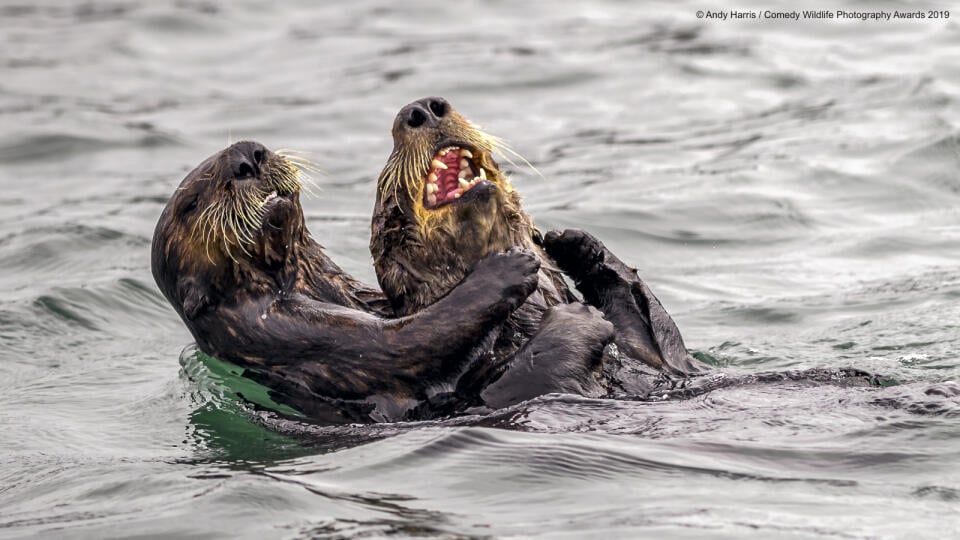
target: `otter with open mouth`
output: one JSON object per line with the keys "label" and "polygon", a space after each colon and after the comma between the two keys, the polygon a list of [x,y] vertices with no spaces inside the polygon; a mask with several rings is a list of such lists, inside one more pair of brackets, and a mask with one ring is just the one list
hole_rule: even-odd
{"label": "otter with open mouth", "polygon": [[207,159],[186,176],[163,210],[153,236],[152,269],[156,283],[187,326],[203,352],[246,368],[245,374],[271,388],[273,397],[322,422],[362,422],[406,419],[440,387],[451,384],[485,341],[536,288],[539,264],[534,254],[522,250],[496,251],[476,262],[427,309],[397,319],[381,293],[351,278],[331,261],[307,231],[300,202],[301,174],[294,162],[254,142],[238,142]]}
{"label": "otter with open mouth", "polygon": [[[460,390],[481,389],[481,398],[489,405],[500,406],[547,391],[571,391],[587,395],[621,392],[640,394],[650,389],[650,382],[659,374],[682,376],[697,373],[704,367],[688,353],[676,325],[643,281],[595,238],[581,231],[553,232],[543,239],[520,204],[520,197],[492,156],[503,148],[501,140],[488,135],[457,113],[445,99],[433,97],[412,102],[399,112],[393,126],[394,148],[379,178],[372,228],[371,251],[381,288],[399,314],[416,313],[447,293],[474,263],[492,251],[521,247],[535,252],[542,260],[538,290],[511,316],[497,338],[460,381]],[[616,342],[624,358],[600,360],[597,350],[608,340],[596,311],[585,311],[563,280],[562,273],[570,274],[587,303],[599,309],[616,328]]]}

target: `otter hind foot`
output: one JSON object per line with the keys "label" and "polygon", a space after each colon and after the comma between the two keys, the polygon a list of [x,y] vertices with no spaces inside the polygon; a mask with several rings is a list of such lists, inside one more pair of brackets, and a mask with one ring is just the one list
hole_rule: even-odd
{"label": "otter hind foot", "polygon": [[616,337],[613,324],[606,320],[597,309],[580,303],[555,305],[547,311],[536,334],[517,352],[506,367],[502,376],[483,390],[481,396],[488,407],[499,408],[506,407],[542,395],[552,393],[567,393],[595,397],[603,395],[605,391],[600,381],[604,348]]}
{"label": "otter hind foot", "polygon": [[597,280],[603,273],[605,268],[606,248],[599,240],[585,231],[574,229],[567,229],[562,232],[550,231],[543,237],[543,246],[551,258],[576,282]]}
{"label": "otter hind foot", "polygon": [[588,303],[600,309],[617,329],[617,345],[629,356],[658,369],[677,375],[687,375],[702,372],[706,368],[688,353],[676,324],[634,269],[629,267],[618,258],[599,240],[585,231],[569,229],[562,232],[550,231],[544,238],[544,247],[560,268],[574,279],[578,289]]}

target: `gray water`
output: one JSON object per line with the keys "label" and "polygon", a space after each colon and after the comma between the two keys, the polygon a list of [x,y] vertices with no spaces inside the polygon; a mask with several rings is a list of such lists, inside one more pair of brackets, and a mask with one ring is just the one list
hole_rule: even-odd
{"label": "gray water", "polygon": [[[185,538],[950,538],[960,534],[960,402],[947,381],[960,379],[960,25],[960,8],[950,19],[901,22],[697,20],[694,2],[633,3],[459,2],[427,6],[408,2],[290,3],[141,1],[101,3],[2,2],[0,9],[0,538]],[[880,389],[791,384],[733,387],[683,401],[648,403],[547,396],[491,417],[422,424],[321,428],[282,421],[249,405],[259,390],[193,348],[189,334],[156,289],[149,272],[149,243],[160,209],[186,171],[230,142],[247,138],[304,152],[322,167],[320,196],[303,201],[310,229],[344,268],[371,283],[374,279],[367,247],[375,178],[391,147],[388,129],[399,107],[424,95],[443,95],[466,116],[506,139],[540,171],[508,166],[540,228],[585,227],[641,272],[678,322],[692,350],[731,376],[775,369],[854,366],[882,374],[900,384]],[[847,9],[894,9],[895,3],[848,3]],[[747,1],[718,9],[770,9]]]}

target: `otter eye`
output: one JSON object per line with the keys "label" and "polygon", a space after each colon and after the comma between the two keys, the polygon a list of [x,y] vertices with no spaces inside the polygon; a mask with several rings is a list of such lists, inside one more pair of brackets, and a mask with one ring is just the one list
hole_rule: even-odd
{"label": "otter eye", "polygon": [[187,214],[195,211],[198,205],[198,196],[193,196],[183,208],[182,213]]}
{"label": "otter eye", "polygon": [[431,111],[438,117],[443,117],[446,113],[446,103],[439,101],[430,101],[429,106]]}

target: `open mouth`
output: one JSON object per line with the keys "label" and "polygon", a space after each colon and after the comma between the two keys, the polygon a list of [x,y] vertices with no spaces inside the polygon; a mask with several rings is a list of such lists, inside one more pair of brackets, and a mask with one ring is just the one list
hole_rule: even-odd
{"label": "open mouth", "polygon": [[273,175],[263,180],[269,185],[263,187],[272,190],[264,196],[260,203],[260,208],[264,208],[274,202],[278,202],[279,199],[291,200],[294,195],[299,192],[300,185],[299,179],[289,180],[282,175],[278,177]]}
{"label": "open mouth", "polygon": [[455,201],[461,197],[478,183],[487,180],[486,171],[475,160],[473,154],[470,150],[456,146],[446,146],[439,150],[432,158],[429,171],[424,182],[424,206],[428,209],[433,209]]}
{"label": "open mouth", "polygon": [[293,193],[282,190],[273,190],[263,199],[260,205],[262,209],[272,202],[280,198],[289,199]]}
{"label": "open mouth", "polygon": [[279,196],[277,191],[275,190],[268,194],[267,197],[262,201],[262,206],[265,206],[271,201]]}

